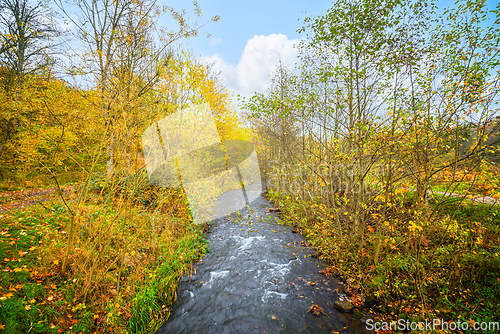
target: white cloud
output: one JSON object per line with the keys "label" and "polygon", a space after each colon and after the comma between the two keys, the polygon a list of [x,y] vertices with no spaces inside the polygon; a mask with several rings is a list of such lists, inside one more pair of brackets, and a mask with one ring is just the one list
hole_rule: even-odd
{"label": "white cloud", "polygon": [[71,31],[76,26],[74,22],[69,20],[66,20],[62,22],[59,22],[60,27],[65,31]]}
{"label": "white cloud", "polygon": [[227,63],[217,54],[210,57],[203,58],[206,62],[214,63],[213,70],[220,73],[220,78],[223,84],[229,89],[235,92],[235,95],[239,94],[247,98],[253,95],[254,92],[264,92],[269,86],[271,82],[271,78],[281,57],[281,62],[293,68],[298,52],[292,45],[298,44],[299,40],[289,40],[284,34],[272,34],[268,36],[257,35],[248,40],[240,60],[236,66]]}

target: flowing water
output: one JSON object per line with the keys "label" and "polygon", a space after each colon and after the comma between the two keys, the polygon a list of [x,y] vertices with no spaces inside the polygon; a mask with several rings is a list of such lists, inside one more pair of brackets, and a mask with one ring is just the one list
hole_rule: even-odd
{"label": "flowing water", "polygon": [[[194,273],[181,279],[177,300],[172,307],[170,318],[159,330],[156,334],[173,333],[314,333],[368,333],[364,325],[350,314],[342,313],[333,308],[333,303],[340,298],[335,289],[343,287],[334,279],[318,273],[327,266],[312,256],[313,250],[304,246],[305,239],[292,231],[290,227],[278,224],[276,220],[279,214],[267,212],[273,205],[262,197],[258,197],[253,203],[228,217],[220,218],[214,221],[208,233],[210,252],[195,267]],[[219,199],[218,205],[231,206],[233,197],[231,193],[227,193]],[[324,311],[319,317],[308,312],[315,303]]]}

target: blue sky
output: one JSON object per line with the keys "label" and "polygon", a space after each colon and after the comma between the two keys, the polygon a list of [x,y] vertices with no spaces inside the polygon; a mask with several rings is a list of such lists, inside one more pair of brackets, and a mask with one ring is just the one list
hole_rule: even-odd
{"label": "blue sky", "polygon": [[[285,63],[293,64],[298,54],[293,47],[302,36],[295,32],[302,27],[304,18],[324,14],[331,5],[331,1],[318,0],[306,1],[294,0],[242,1],[198,0],[203,14],[203,22],[209,21],[212,16],[219,15],[220,19],[217,23],[209,22],[202,30],[211,34],[210,39],[202,35],[198,37],[182,40],[182,47],[209,63],[215,62],[213,69],[217,72],[221,72],[220,77],[222,83],[237,94],[249,97],[253,91],[263,91],[270,84],[270,77],[280,58]],[[173,0],[167,4],[177,10],[183,8],[194,17],[192,2]],[[169,23],[166,19],[163,23]]]}
{"label": "blue sky", "polygon": [[[211,16],[218,15],[222,18],[216,23],[210,22],[203,30],[213,35],[209,38],[202,36],[193,40],[186,40],[192,47],[195,54],[206,57],[218,53],[228,64],[237,65],[248,41],[256,35],[268,36],[272,34],[281,34],[286,35],[288,39],[297,39],[300,35],[295,31],[300,28],[305,17],[315,15],[324,14],[331,5],[331,1],[318,0],[308,1],[291,0],[252,1],[244,1],[238,2],[233,1],[201,0],[197,1],[203,11],[203,18],[206,22]],[[177,9],[184,8],[189,12],[193,8],[192,4],[185,1],[174,0],[176,1],[168,1],[168,5]]]}
{"label": "blue sky", "polygon": [[[208,22],[199,37],[181,40],[182,49],[190,52],[195,56],[209,63],[214,63],[213,70],[220,73],[220,82],[235,94],[240,94],[248,98],[256,91],[263,92],[269,85],[271,81],[271,76],[280,59],[284,63],[293,67],[298,53],[294,46],[306,35],[296,33],[301,28],[306,17],[324,15],[332,5],[332,1],[318,0],[264,0],[244,1],[214,0],[197,0],[203,14],[201,22]],[[185,9],[190,19],[195,19],[194,8],[192,1],[180,0],[158,0],[158,3],[170,6],[177,10]],[[438,0],[438,4],[441,9],[454,5],[455,0]],[[172,20],[165,17],[159,24],[175,30]],[[498,0],[487,0],[490,9],[496,6]],[[215,15],[220,15],[219,22],[210,22],[210,18]],[[204,32],[211,33],[211,38],[204,37]]]}
{"label": "blue sky", "polygon": [[[306,17],[324,15],[332,5],[332,1],[318,0],[303,1],[297,0],[263,0],[247,1],[209,0],[197,0],[203,14],[203,21],[207,23],[213,15],[220,15],[220,22],[209,22],[202,30],[211,34],[210,38],[202,36],[182,41],[182,47],[209,63],[214,63],[214,72],[220,72],[220,81],[235,94],[240,94],[248,98],[256,91],[263,92],[269,85],[271,80],[270,76],[281,58],[282,63],[293,66],[297,56],[297,51],[293,46],[298,43],[300,38],[304,38],[305,34],[298,34],[297,30],[301,28]],[[172,0],[164,3],[178,10],[183,8],[194,17],[192,1]],[[443,8],[454,4],[455,0],[438,0],[439,7]],[[488,0],[491,9],[496,0]],[[164,24],[169,23],[165,19]]]}
{"label": "blue sky", "polygon": [[[316,0],[305,1],[297,0],[242,1],[216,0],[197,0],[203,15],[200,21],[207,24],[203,27],[199,37],[180,40],[181,48],[208,63],[214,63],[213,72],[220,72],[220,81],[230,90],[237,94],[249,97],[255,91],[263,91],[270,84],[270,76],[281,58],[284,63],[294,64],[297,54],[293,46],[299,41],[300,36],[296,31],[302,27],[304,18],[324,14],[331,5],[332,1]],[[178,11],[185,9],[188,16],[193,21],[198,19],[195,14],[193,2],[184,0],[158,0],[158,5],[167,5]],[[177,26],[171,17],[166,14],[158,23],[169,30],[176,30]],[[65,7],[72,18],[76,19],[75,12],[78,8],[65,3]],[[210,18],[218,14],[221,19],[217,22],[211,22]],[[74,30],[74,25],[70,24],[64,27]],[[77,47],[78,43],[72,43],[72,47]],[[208,38],[204,33],[208,33],[212,36]]]}

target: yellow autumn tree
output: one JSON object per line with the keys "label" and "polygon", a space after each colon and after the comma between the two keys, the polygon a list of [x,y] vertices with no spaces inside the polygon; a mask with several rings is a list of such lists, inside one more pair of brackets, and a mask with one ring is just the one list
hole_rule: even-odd
{"label": "yellow autumn tree", "polygon": [[231,92],[225,87],[221,83],[218,77],[212,70],[212,66],[196,59],[189,53],[182,51],[177,55],[165,60],[170,64],[162,69],[161,78],[156,92],[159,103],[160,112],[159,116],[164,116],[182,109],[188,107],[205,103],[209,104],[214,116],[221,140],[232,139],[248,140],[250,135],[247,129],[245,129],[231,103]]}

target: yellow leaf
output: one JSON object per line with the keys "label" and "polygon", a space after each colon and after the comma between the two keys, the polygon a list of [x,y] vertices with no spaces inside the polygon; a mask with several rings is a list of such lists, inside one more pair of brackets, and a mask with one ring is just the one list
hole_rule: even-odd
{"label": "yellow leaf", "polygon": [[1,300],[8,299],[12,297],[13,295],[13,293],[6,293],[8,294],[3,294],[2,298],[1,296],[0,299]]}
{"label": "yellow leaf", "polygon": [[31,310],[31,305],[27,304],[26,306],[25,304],[25,309],[27,310]]}

